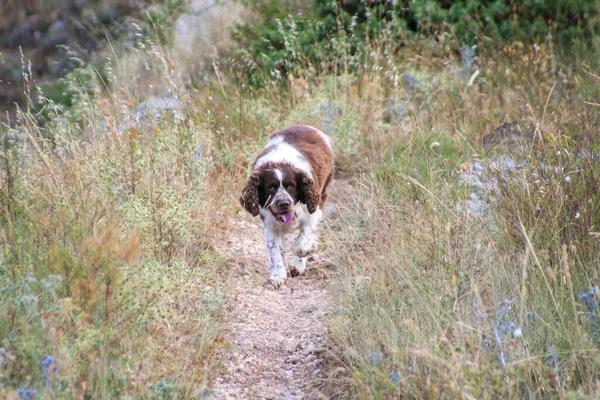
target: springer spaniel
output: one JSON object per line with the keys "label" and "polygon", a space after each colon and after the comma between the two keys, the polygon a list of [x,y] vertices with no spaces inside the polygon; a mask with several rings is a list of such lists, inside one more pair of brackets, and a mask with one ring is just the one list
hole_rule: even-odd
{"label": "springer spaniel", "polygon": [[292,245],[295,255],[290,263],[290,275],[294,277],[305,273],[308,256],[316,250],[318,242],[316,233],[317,227],[323,216],[323,205],[327,196],[327,187],[333,178],[333,146],[330,138],[317,129],[310,126],[294,126],[275,132],[270,138],[267,144],[252,165],[252,171],[241,194],[240,203],[253,216],[260,215],[263,222],[269,260],[269,280],[275,289],[286,283],[287,271],[284,262],[284,235],[299,230],[299,234]]}

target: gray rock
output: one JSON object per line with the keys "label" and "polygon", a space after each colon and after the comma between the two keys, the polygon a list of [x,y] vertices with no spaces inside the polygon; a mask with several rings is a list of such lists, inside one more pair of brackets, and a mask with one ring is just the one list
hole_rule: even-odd
{"label": "gray rock", "polygon": [[460,181],[469,186],[471,190],[468,199],[462,204],[457,206],[457,210],[468,212],[472,217],[483,216],[488,214],[495,198],[494,190],[497,185],[496,179],[490,171],[494,171],[495,174],[499,174],[506,177],[517,169],[519,165],[515,159],[508,155],[502,155],[483,161],[476,161],[471,164],[470,169],[461,172]]}
{"label": "gray rock", "polygon": [[182,50],[190,49],[193,47],[199,27],[202,23],[202,19],[195,15],[184,14],[178,18],[175,25],[174,40],[174,45],[177,49]]}
{"label": "gray rock", "polygon": [[221,11],[217,6],[217,2],[213,0],[194,0],[190,7],[190,13],[184,14],[179,17],[175,24],[174,40],[173,44],[179,50],[184,51],[193,49],[199,41],[208,41],[211,31],[211,25],[210,21],[218,17]]}

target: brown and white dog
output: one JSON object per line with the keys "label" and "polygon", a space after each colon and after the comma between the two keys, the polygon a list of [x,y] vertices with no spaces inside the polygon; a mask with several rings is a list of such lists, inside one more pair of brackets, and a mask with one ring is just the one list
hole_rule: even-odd
{"label": "brown and white dog", "polygon": [[294,126],[275,132],[270,138],[267,144],[252,165],[252,171],[241,194],[240,203],[253,216],[260,215],[263,222],[269,260],[269,281],[276,289],[284,284],[287,277],[287,271],[284,261],[284,236],[299,229],[299,234],[292,245],[295,255],[290,263],[290,276],[297,276],[305,273],[308,256],[316,250],[318,242],[316,233],[317,227],[323,216],[323,205],[327,196],[327,187],[333,178],[333,146],[330,138],[317,129],[310,126]]}

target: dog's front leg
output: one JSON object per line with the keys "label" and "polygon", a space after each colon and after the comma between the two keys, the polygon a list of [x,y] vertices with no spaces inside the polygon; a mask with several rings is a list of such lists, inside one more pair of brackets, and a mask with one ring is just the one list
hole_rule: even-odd
{"label": "dog's front leg", "polygon": [[265,235],[269,260],[269,283],[276,289],[284,285],[287,277],[287,273],[284,261],[284,236],[282,232],[279,232],[273,229],[269,226],[265,226]]}
{"label": "dog's front leg", "polygon": [[[312,214],[308,214],[303,220],[300,228],[300,232],[298,236],[295,240],[292,247],[294,252],[300,259],[304,258],[313,253],[317,250],[318,242],[317,228],[323,217],[323,211],[319,208]],[[301,262],[303,263],[305,268],[305,262]],[[301,274],[305,271],[299,272]],[[293,260],[297,262],[299,260]]]}

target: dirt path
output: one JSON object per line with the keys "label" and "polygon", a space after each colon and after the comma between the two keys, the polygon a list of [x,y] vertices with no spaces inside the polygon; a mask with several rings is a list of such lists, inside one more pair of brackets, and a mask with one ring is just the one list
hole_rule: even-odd
{"label": "dirt path", "polygon": [[[311,260],[306,276],[288,279],[287,287],[276,291],[264,288],[267,275],[267,260],[261,221],[257,218],[249,220],[245,215],[231,222],[230,236],[221,243],[223,253],[227,255],[235,270],[235,286],[232,292],[229,315],[232,322],[232,348],[227,360],[226,371],[215,383],[212,399],[312,399],[327,398],[320,390],[323,386],[325,373],[324,366],[328,351],[327,342],[327,329],[333,305],[333,298],[327,278],[333,272],[326,268],[326,261]],[[286,250],[287,260],[292,256],[289,245]]]}

